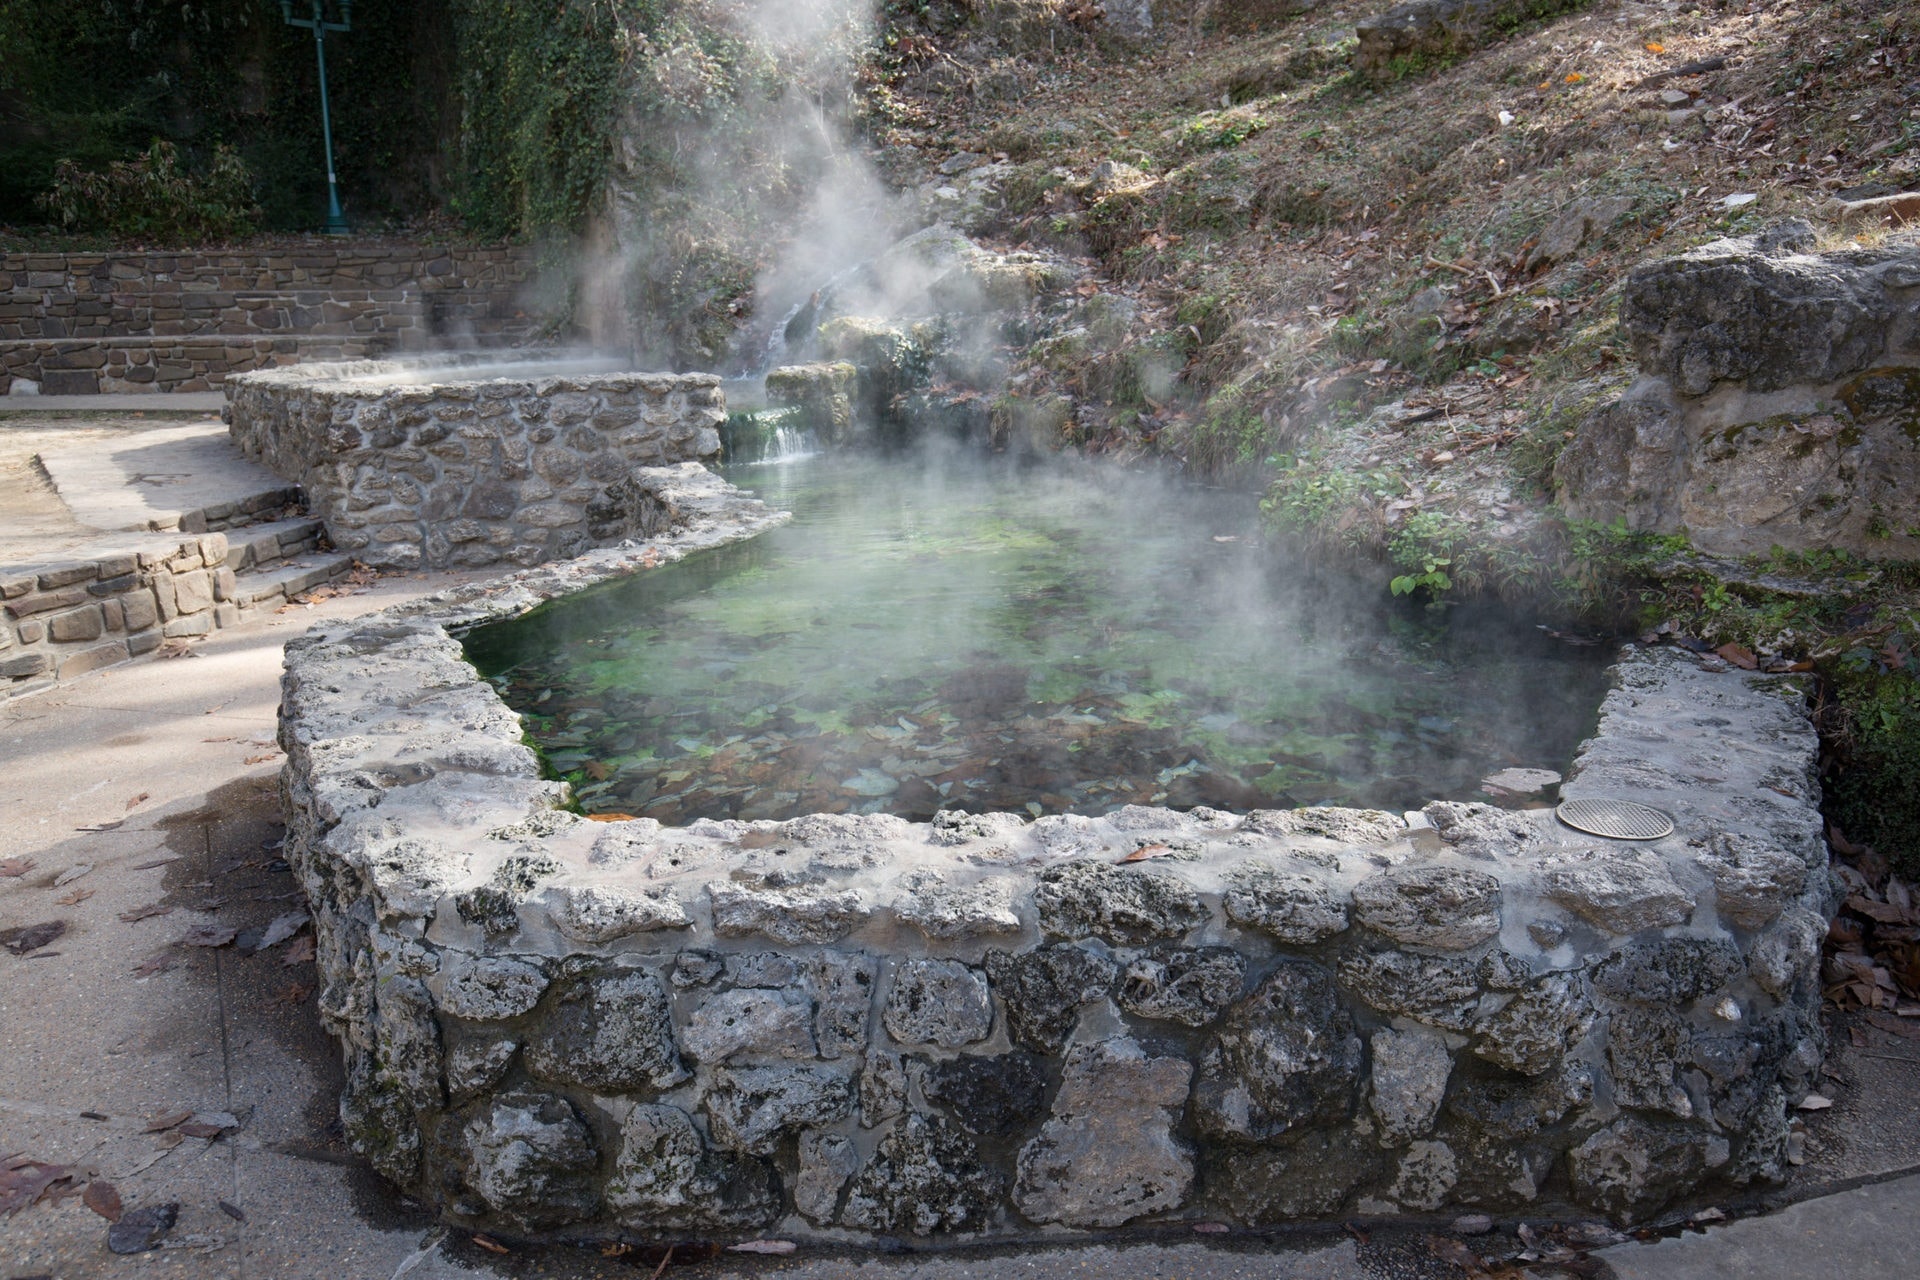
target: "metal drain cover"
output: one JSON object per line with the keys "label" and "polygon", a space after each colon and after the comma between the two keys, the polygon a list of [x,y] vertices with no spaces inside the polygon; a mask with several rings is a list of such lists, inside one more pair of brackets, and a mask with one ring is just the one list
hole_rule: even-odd
{"label": "metal drain cover", "polygon": [[1631,840],[1654,840],[1670,835],[1675,829],[1672,819],[1661,811],[1636,802],[1613,799],[1573,799],[1559,805],[1555,813],[1562,823],[1579,831],[1612,839]]}

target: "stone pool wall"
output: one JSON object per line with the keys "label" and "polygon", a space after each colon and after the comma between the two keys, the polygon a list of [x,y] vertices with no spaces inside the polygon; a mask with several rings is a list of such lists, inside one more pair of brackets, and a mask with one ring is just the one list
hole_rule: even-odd
{"label": "stone pool wall", "polygon": [[880,814],[662,827],[647,819],[588,821],[562,809],[565,786],[542,779],[517,719],[465,661],[454,632],[765,525],[769,514],[703,486],[696,529],[314,631],[288,648],[282,715],[289,858],[312,900],[325,985],[320,1007],[347,1060],[343,1115],[350,1143],[399,1186],[457,1223],[509,1235],[665,1239],[787,1235],[858,1240],[1008,1238],[1184,1221],[1249,1225],[1466,1207],[1542,1214],[1569,1203],[1623,1221],[1648,1221],[1691,1196],[1785,1177],[1792,1111],[1821,1065],[1817,957],[1832,904],[1805,693],[1792,679],[1710,669],[1685,651],[1629,649],[1565,794],[1642,799],[1674,813],[1677,833],[1646,845],[1583,837],[1541,813],[1446,801],[1409,815],[1332,808],[1234,813],[1130,808],[1102,817],[949,814],[923,825]]}
{"label": "stone pool wall", "polygon": [[226,413],[233,439],[245,454],[301,485],[336,546],[372,566],[392,568],[532,565],[577,554],[590,546],[652,533],[661,516],[631,480],[634,469],[718,456],[725,409],[718,377],[711,375],[607,373],[461,380],[460,367],[435,363],[361,362],[310,365],[238,375],[228,381]]}

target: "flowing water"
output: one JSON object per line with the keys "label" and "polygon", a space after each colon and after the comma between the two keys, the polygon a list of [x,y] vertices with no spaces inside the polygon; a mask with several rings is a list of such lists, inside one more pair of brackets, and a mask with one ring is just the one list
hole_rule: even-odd
{"label": "flowing water", "polygon": [[797,517],[778,531],[572,597],[468,636],[468,654],[521,715],[552,770],[574,783],[582,808],[682,823],[701,817],[783,818],[809,812],[886,811],[921,819],[940,808],[1101,813],[1131,802],[1246,809],[1327,802],[1405,809],[1438,797],[1469,798],[1485,774],[1512,764],[1562,770],[1596,718],[1607,648],[1570,648],[1513,619],[1458,609],[1443,619],[1386,597],[1380,586],[1316,570],[1261,542],[1251,499],[1086,464],[994,465],[956,456],[816,457],[730,469],[729,478]]}

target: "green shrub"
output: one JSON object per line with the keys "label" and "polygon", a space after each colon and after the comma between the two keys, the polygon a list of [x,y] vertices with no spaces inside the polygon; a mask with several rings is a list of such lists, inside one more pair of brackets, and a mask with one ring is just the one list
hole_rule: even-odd
{"label": "green shrub", "polygon": [[130,162],[115,161],[100,171],[86,170],[68,159],[56,163],[52,188],[37,199],[38,206],[66,231],[99,231],[123,238],[174,245],[231,239],[251,234],[259,218],[252,176],[236,151],[227,145],[217,147],[205,172],[196,175],[182,168],[174,144],[156,138],[146,152]]}
{"label": "green shrub", "polygon": [[1845,659],[1835,678],[1844,723],[1839,736],[1841,763],[1831,783],[1831,814],[1850,840],[1872,845],[1908,877],[1920,875],[1920,791],[1913,784],[1920,771],[1920,684],[1908,672],[1848,671]]}

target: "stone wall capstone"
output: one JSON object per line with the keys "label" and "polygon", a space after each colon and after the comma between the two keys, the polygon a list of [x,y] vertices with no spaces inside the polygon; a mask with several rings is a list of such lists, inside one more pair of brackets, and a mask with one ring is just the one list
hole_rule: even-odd
{"label": "stone wall capstone", "polygon": [[1460,1207],[1545,1214],[1568,1202],[1626,1223],[1654,1220],[1694,1196],[1786,1177],[1790,1112],[1820,1070],[1818,943],[1833,905],[1804,690],[1785,678],[1709,670],[1684,651],[1630,649],[1565,793],[1647,799],[1675,815],[1675,835],[1640,845],[1581,836],[1541,812],[1442,801],[1410,815],[1331,808],[1232,813],[1128,807],[1102,817],[945,812],[926,824],[881,814],[818,814],[781,822],[588,821],[564,809],[565,784],[543,780],[516,717],[468,665],[452,632],[528,610],[554,596],[763,526],[749,505],[733,524],[543,568],[352,623],[324,624],[288,647],[281,725],[289,857],[314,906],[325,1019],[345,1055],[348,1138],[388,1178],[463,1228],[574,1238],[1011,1238],[1184,1221],[1259,1224]]}
{"label": "stone wall capstone", "polygon": [[587,372],[569,376],[484,377],[486,371],[436,363],[364,362],[310,365],[238,375],[229,382],[226,412],[233,440],[247,456],[302,485],[312,512],[324,521],[334,545],[372,566],[391,568],[531,565],[579,553],[588,547],[653,533],[664,518],[655,497],[632,480],[634,469],[715,457],[726,412],[718,376]]}

